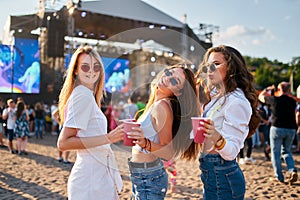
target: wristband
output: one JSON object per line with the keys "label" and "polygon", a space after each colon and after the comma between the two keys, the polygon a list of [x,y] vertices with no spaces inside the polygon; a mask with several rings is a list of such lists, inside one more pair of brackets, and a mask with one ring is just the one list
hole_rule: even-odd
{"label": "wristband", "polygon": [[220,145],[215,145],[216,149],[218,150],[222,150],[224,147],[226,143],[226,141],[222,136],[221,143]]}

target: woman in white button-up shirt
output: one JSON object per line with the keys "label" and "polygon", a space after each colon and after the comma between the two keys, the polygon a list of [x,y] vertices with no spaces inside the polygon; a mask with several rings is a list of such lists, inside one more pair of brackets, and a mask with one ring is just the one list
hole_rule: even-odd
{"label": "woman in white button-up shirt", "polygon": [[259,117],[256,111],[257,99],[257,95],[253,83],[253,77],[246,67],[245,61],[240,53],[236,49],[224,45],[210,48],[206,53],[197,75],[201,87],[205,90],[207,95],[205,99],[202,95],[200,100],[206,99],[206,102],[202,102],[202,116],[210,118],[204,129],[206,138],[202,148],[200,159],[201,179],[204,185],[204,190],[203,199],[244,199],[245,189],[245,181],[243,173],[236,161],[236,157],[243,146],[246,138],[253,133],[259,122]]}

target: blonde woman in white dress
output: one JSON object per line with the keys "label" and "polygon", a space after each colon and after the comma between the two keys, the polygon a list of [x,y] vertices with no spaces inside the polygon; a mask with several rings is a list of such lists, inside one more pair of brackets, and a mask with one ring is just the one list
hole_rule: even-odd
{"label": "blonde woman in white dress", "polygon": [[73,55],[68,69],[67,76],[59,97],[59,112],[63,125],[57,144],[60,151],[77,150],[77,157],[68,180],[68,200],[89,200],[98,199],[112,200],[119,199],[118,195],[123,185],[114,157],[110,144],[122,140],[124,132],[121,125],[107,134],[107,119],[100,109],[101,103],[102,93],[104,86],[104,69],[99,54],[89,46],[85,46],[77,49]]}

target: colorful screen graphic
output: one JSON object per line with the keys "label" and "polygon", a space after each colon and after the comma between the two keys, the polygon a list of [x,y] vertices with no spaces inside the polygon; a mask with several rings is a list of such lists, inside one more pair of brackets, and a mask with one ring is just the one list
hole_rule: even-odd
{"label": "colorful screen graphic", "polygon": [[102,59],[105,69],[105,89],[110,92],[127,92],[130,75],[129,64],[129,60],[125,59],[117,58],[112,58],[102,57]]}
{"label": "colorful screen graphic", "polygon": [[[130,79],[129,61],[128,59],[116,58],[102,57],[102,61],[105,69],[105,87],[106,91],[113,92],[127,92],[130,84]],[[65,55],[65,68],[67,69],[71,58],[70,54],[66,54],[68,55]]]}
{"label": "colorful screen graphic", "polygon": [[40,92],[40,66],[39,47],[38,40],[34,39],[20,38],[15,38],[15,46],[0,45],[0,93],[21,93],[36,94]]}

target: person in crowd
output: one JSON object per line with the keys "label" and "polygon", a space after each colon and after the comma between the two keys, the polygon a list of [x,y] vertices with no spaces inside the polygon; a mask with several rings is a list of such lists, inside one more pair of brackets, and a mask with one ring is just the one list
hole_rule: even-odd
{"label": "person in crowd", "polygon": [[34,121],[35,121],[34,116],[34,105],[30,104],[28,107],[29,119],[30,117],[29,122],[29,129],[31,133],[32,131],[33,135],[35,131],[34,126],[35,126]]}
{"label": "person in crowd", "polygon": [[[244,146],[240,151],[239,154],[240,159],[239,160],[239,164],[243,165],[249,163],[249,162],[251,163],[255,163],[255,161],[252,157],[251,154],[252,156],[252,150],[253,148],[252,143],[253,145],[252,141],[252,137],[248,137],[250,138],[246,138]],[[245,146],[247,146],[246,155],[246,157],[244,157],[244,152]],[[255,130],[258,132],[258,129]]]}
{"label": "person in crowd", "polygon": [[277,88],[278,96],[270,95],[269,92],[271,90],[275,90],[275,86],[270,86],[263,90],[259,95],[259,100],[264,103],[270,105],[272,115],[272,119],[270,131],[270,136],[271,158],[272,164],[274,171],[275,179],[281,182],[284,182],[284,176],[282,172],[282,164],[281,157],[283,158],[287,166],[289,176],[287,180],[291,183],[296,182],[298,177],[292,153],[291,148],[295,135],[297,126],[296,123],[295,111],[297,104],[296,100],[290,96],[290,84],[287,82],[280,82]]}
{"label": "person in crowd", "polygon": [[177,176],[176,161],[175,159],[171,159],[167,161],[165,161],[163,160],[165,170],[167,171],[170,176],[169,181],[170,189],[172,193],[177,193],[181,191],[177,188]]}
{"label": "person in crowd", "polygon": [[138,110],[138,107],[135,102],[133,95],[131,95],[128,99],[126,104],[123,107],[123,111],[120,117],[120,119],[133,119]]}
{"label": "person in crowd", "polygon": [[57,143],[59,151],[66,151],[77,150],[76,159],[68,180],[68,199],[73,200],[94,200],[103,199],[112,200],[119,199],[118,195],[123,185],[121,177],[110,144],[121,141],[124,135],[123,126],[121,125],[107,134],[107,120],[101,109],[101,101],[103,94],[105,76],[104,69],[100,56],[91,46],[80,46],[74,53],[71,59],[63,86],[59,96],[59,101],[58,105],[60,118],[63,125]]}
{"label": "person in crowd", "polygon": [[41,138],[39,139],[43,139],[43,128],[45,121],[45,112],[43,108],[41,103],[39,102],[38,101],[35,105],[35,108],[33,113],[35,121],[35,133],[36,139]]}
{"label": "person in crowd", "polygon": [[[71,164],[68,159],[69,157],[69,153],[70,153],[69,151],[65,151],[64,153],[65,155],[63,159],[63,151],[58,150],[58,162],[63,162],[65,164]],[[54,111],[53,109],[52,116],[53,120],[55,120],[55,122],[59,125],[59,129],[58,136],[59,138],[59,134],[62,128],[62,124],[60,119],[59,112],[58,108],[57,107]]]}
{"label": "person in crowd", "polygon": [[254,134],[253,134],[251,138],[252,138],[252,147],[254,148],[258,148],[262,146],[262,144],[260,134],[258,129],[257,129]]}
{"label": "person in crowd", "polygon": [[203,199],[244,199],[246,189],[245,184],[245,179],[242,171],[237,163],[236,159],[241,149],[244,145],[245,139],[254,133],[259,123],[260,119],[256,110],[257,106],[257,94],[254,87],[252,74],[247,70],[245,60],[239,51],[229,46],[222,45],[208,49],[200,66],[196,74],[201,80],[197,81],[205,89],[202,93],[207,94],[207,100],[200,109],[203,110],[201,116],[210,118],[207,123],[203,123],[203,130],[205,133],[205,140],[202,146],[199,160],[200,162],[201,178],[204,187],[203,194]]}
{"label": "person in crowd", "polygon": [[141,124],[141,126],[128,133],[129,137],[135,139],[135,145],[132,149],[132,156],[128,161],[130,172],[130,176],[132,184],[132,198],[137,200],[154,199],[159,200],[164,199],[168,188],[168,176],[163,164],[162,159],[166,160],[170,160],[177,157],[189,159],[196,158],[198,154],[197,146],[190,138],[190,133],[192,129],[191,116],[198,116],[197,103],[190,102],[197,102],[195,80],[193,72],[189,69],[180,64],[178,64],[167,68],[159,73],[151,84],[151,92],[145,110],[138,120]]}
{"label": "person in crowd", "polygon": [[23,155],[27,155],[26,149],[27,141],[28,143],[29,127],[29,116],[28,111],[29,110],[25,109],[25,105],[23,101],[18,101],[17,103],[17,107],[14,118],[15,122],[14,127],[14,133],[17,139],[17,150],[18,155],[25,154]]}
{"label": "person in crowd", "polygon": [[2,115],[4,108],[3,101],[2,103],[2,98],[0,98],[0,147],[2,148],[6,148],[5,144],[4,146],[3,137],[4,129],[3,125],[4,119],[3,121]]}
{"label": "person in crowd", "polygon": [[117,120],[119,119],[115,118],[116,111],[115,113],[113,106],[109,105],[107,108],[106,112],[104,113],[107,118],[108,122],[108,132],[116,128],[117,126]]}
{"label": "person in crowd", "polygon": [[52,127],[51,126],[52,133],[50,134],[55,135],[59,134],[59,123],[56,122],[58,121],[54,118],[53,114],[58,108],[57,102],[58,101],[54,100],[50,108],[51,113],[51,117]]}
{"label": "person in crowd", "polygon": [[262,139],[261,140],[263,144],[264,152],[266,160],[268,161],[272,160],[270,158],[269,152],[270,154],[270,147],[269,130],[269,119],[270,115],[268,106],[265,104],[259,101],[259,108],[258,106],[259,113],[261,117],[261,121],[258,129],[260,133]]}
{"label": "person in crowd", "polygon": [[52,123],[51,110],[49,105],[44,103],[42,106],[44,110],[44,131],[47,133],[51,133],[52,131]]}
{"label": "person in crowd", "polygon": [[143,113],[146,106],[146,104],[142,101],[142,97],[140,95],[139,97],[138,95],[136,104],[138,108],[138,112],[137,110],[135,117],[134,115],[135,118],[139,118]]}
{"label": "person in crowd", "polygon": [[11,153],[14,154],[15,152],[13,148],[14,129],[15,119],[14,121],[15,109],[15,103],[13,99],[8,99],[7,102],[8,107],[7,108],[3,110],[3,112],[2,116],[4,120],[7,120],[7,126],[8,144],[8,148]]}
{"label": "person in crowd", "polygon": [[296,122],[298,127],[297,130],[297,134],[296,132],[297,136],[297,148],[296,153],[298,153],[299,155],[300,151],[300,103],[298,103],[296,111]]}

